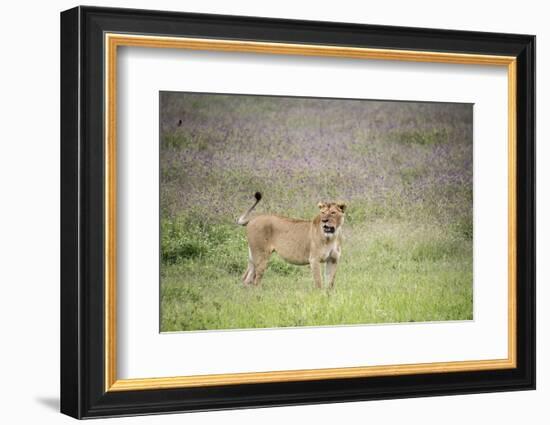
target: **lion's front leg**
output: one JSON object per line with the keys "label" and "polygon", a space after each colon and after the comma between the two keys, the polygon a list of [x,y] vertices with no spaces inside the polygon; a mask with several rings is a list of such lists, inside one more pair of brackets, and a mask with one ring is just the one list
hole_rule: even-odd
{"label": "lion's front leg", "polygon": [[321,266],[320,261],[316,259],[310,259],[310,264],[312,271],[315,284],[317,288],[322,288],[322,283]]}
{"label": "lion's front leg", "polygon": [[329,288],[333,288],[335,279],[336,271],[338,263],[338,259],[336,258],[330,258],[327,260],[325,274],[328,285]]}

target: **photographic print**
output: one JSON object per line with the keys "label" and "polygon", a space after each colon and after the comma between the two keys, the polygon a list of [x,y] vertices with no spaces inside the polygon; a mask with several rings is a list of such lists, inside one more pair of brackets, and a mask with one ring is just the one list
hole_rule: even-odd
{"label": "photographic print", "polygon": [[359,401],[534,389],[536,368],[535,71],[536,44],[534,35],[388,26],[79,6],[61,13],[61,121],[60,412],[79,419],[212,410]]}
{"label": "photographic print", "polygon": [[473,104],[319,98],[177,92],[160,92],[160,332],[164,332],[473,320]]}

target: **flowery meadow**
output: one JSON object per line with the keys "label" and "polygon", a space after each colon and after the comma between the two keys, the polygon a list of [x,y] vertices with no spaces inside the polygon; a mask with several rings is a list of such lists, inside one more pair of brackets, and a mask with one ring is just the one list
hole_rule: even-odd
{"label": "flowery meadow", "polygon": [[[232,329],[465,320],[473,319],[472,250],[472,137],[473,105],[465,104],[380,101],[160,92],[160,129],[161,331]],[[295,218],[313,219],[319,201],[344,200],[347,204],[343,249],[334,289],[315,289],[309,267],[289,265],[274,254],[260,287],[245,287],[240,279],[247,265],[248,251],[244,227],[235,224],[236,218],[252,205],[256,190],[264,195],[255,213],[274,213]]]}

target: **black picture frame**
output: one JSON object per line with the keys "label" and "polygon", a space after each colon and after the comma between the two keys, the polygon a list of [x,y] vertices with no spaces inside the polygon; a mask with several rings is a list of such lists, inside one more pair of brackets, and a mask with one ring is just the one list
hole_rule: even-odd
{"label": "black picture frame", "polygon": [[[321,403],[535,389],[535,37],[530,35],[474,32],[229,16],[123,9],[77,7],[61,13],[61,412],[76,418],[81,418]],[[517,60],[517,366],[512,369],[301,381],[113,392],[105,391],[104,289],[105,249],[104,230],[105,187],[104,116],[104,36],[105,32],[175,36],[356,47],[515,56]]]}

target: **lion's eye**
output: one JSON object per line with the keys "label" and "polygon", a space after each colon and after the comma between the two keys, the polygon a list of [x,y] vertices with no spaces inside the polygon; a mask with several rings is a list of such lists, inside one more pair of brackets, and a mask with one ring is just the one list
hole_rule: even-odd
{"label": "lion's eye", "polygon": [[336,213],[333,211],[329,214],[334,215]]}

